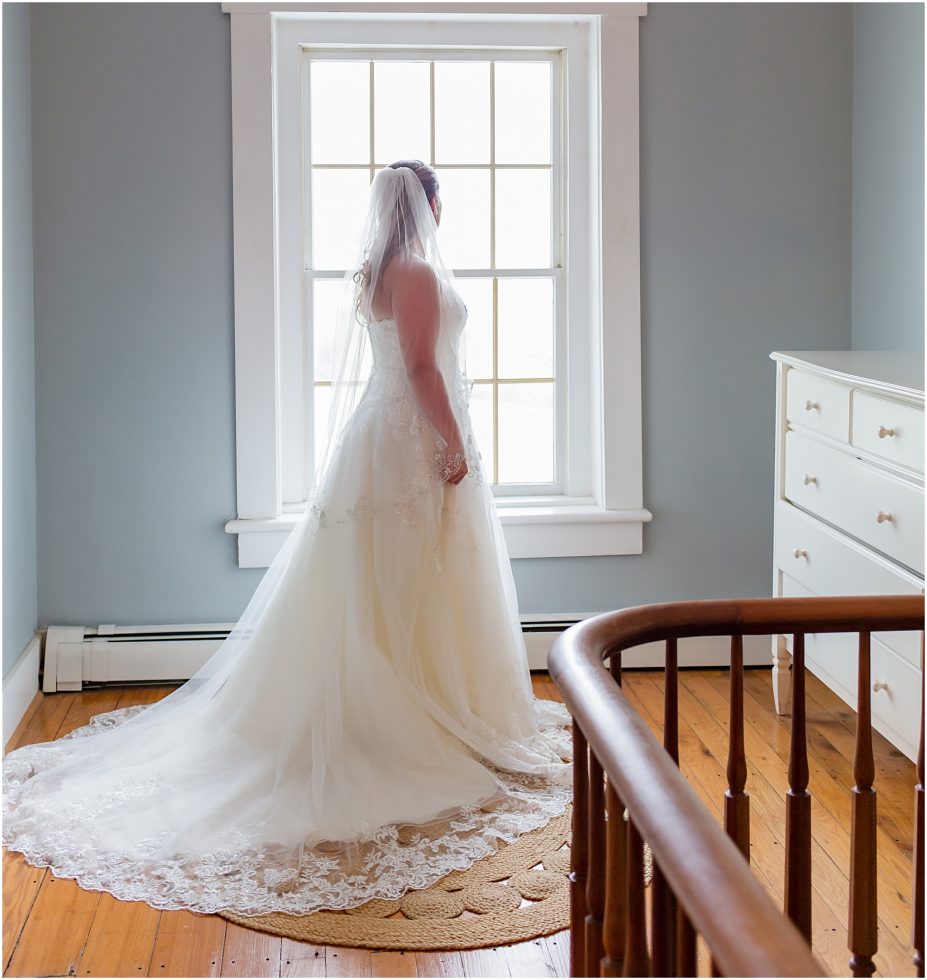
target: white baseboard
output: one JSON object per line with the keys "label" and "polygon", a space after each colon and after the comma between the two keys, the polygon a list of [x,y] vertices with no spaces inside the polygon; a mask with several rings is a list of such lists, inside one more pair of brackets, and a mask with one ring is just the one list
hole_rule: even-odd
{"label": "white baseboard", "polygon": [[[597,614],[596,613],[562,616],[523,616],[522,621],[528,654],[529,669],[534,670],[547,670],[547,656],[556,637],[573,623]],[[730,665],[730,637],[697,636],[679,639],[677,649],[678,667],[726,667]],[[663,669],[665,644],[661,641],[641,645],[625,651],[622,658],[622,667]],[[771,666],[771,637],[763,635],[744,635],[743,640],[745,666]]]}
{"label": "white baseboard", "polygon": [[11,736],[21,722],[39,689],[39,676],[41,649],[41,633],[37,632],[29,642],[4,680],[2,686],[2,745],[6,746]]}
{"label": "white baseboard", "polygon": [[[151,626],[47,627],[43,691],[80,691],[85,684],[182,683],[194,674],[218,648],[234,625],[212,623]],[[522,620],[530,670],[546,670],[548,653],[556,637],[571,625],[594,614],[523,615]],[[721,667],[729,665],[729,637],[693,637],[680,639],[678,646],[679,667]],[[663,667],[664,647],[663,643],[650,643],[625,652],[622,663],[628,668],[641,667],[658,669]],[[744,661],[746,665],[769,665],[771,661],[769,636],[744,636]],[[37,653],[34,666],[22,668],[33,686],[38,674]]]}

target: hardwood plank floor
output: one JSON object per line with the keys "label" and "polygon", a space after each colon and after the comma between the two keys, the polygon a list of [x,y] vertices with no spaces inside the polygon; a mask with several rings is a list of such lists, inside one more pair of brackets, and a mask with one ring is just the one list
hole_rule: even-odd
{"label": "hardwood plank floor", "polygon": [[[569,976],[569,936],[567,932],[511,946],[460,952],[391,952],[319,946],[267,935],[213,916],[155,910],[144,903],[121,902],[107,894],[82,890],[72,881],[27,864],[18,852],[3,853],[3,963],[5,976],[318,977],[556,977]],[[846,940],[848,887],[849,813],[855,718],[851,709],[812,676],[808,677],[808,711],[810,790],[813,796],[813,936],[816,954],[831,976],[848,976]],[[881,976],[915,976],[909,952],[914,766],[881,736],[874,736],[878,798],[879,902],[880,950],[875,959]],[[790,718],[775,716],[767,671],[747,671],[745,686],[746,743],[752,831],[751,866],[780,908],[783,894],[784,809]],[[680,750],[682,770],[720,824],[726,779],[728,676],[724,670],[680,672]],[[6,748],[59,738],[100,711],[159,700],[175,687],[135,687],[38,696]],[[656,671],[630,671],[625,673],[624,691],[658,737],[662,726],[663,673]],[[560,700],[559,692],[546,673],[532,677],[536,696]],[[710,976],[708,957],[700,943],[699,976]]]}

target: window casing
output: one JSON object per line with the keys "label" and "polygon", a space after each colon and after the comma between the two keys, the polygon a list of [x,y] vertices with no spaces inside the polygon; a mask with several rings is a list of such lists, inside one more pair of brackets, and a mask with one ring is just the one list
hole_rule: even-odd
{"label": "window casing", "polygon": [[[556,410],[558,468],[550,486],[496,487],[497,503],[511,557],[641,553],[643,524],[652,517],[642,504],[640,370],[637,29],[645,4],[608,4],[609,14],[582,14],[583,4],[564,5],[576,14],[513,15],[500,3],[498,13],[443,13],[454,4],[435,4],[427,22],[395,5],[379,5],[375,13],[328,14],[317,10],[322,4],[270,6],[231,3],[222,5],[232,16],[233,139],[238,517],[225,525],[238,536],[240,566],[267,565],[304,507],[311,469],[312,344],[302,325],[309,287],[305,257],[305,128],[298,122],[305,111],[305,58],[361,52],[377,60],[390,57],[457,58],[468,48],[474,57],[546,57],[556,64],[564,125],[553,141],[552,172],[562,194],[553,209],[552,269],[534,271],[554,277],[556,302],[556,393],[563,401]],[[491,272],[457,269],[458,277]]]}

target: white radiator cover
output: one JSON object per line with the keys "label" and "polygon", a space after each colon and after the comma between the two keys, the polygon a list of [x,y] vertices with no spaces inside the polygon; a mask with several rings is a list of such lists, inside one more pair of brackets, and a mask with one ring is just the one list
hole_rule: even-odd
{"label": "white radiator cover", "polygon": [[[182,682],[190,678],[206,661],[228,635],[234,624],[175,624],[159,626],[48,626],[45,637],[42,684],[43,692],[80,691],[84,685]],[[530,670],[547,670],[546,658],[555,638],[571,625],[594,614],[523,615],[521,619],[524,632]],[[724,637],[695,637],[679,639],[678,659],[680,667],[721,667],[729,664],[729,640]],[[651,643],[624,652],[623,665],[628,668],[638,667],[663,668],[663,643]],[[744,636],[744,662],[748,665],[768,665],[769,636]]]}

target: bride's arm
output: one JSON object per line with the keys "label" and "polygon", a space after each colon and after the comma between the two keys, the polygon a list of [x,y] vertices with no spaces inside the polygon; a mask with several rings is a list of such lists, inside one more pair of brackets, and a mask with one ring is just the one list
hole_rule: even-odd
{"label": "bride's arm", "polygon": [[397,271],[391,292],[392,314],[397,326],[403,360],[412,387],[427,418],[448,444],[445,451],[449,454],[463,451],[462,436],[450,403],[445,382],[436,360],[436,348],[440,318],[440,298],[437,280],[431,267],[425,262],[404,264],[402,269]]}

